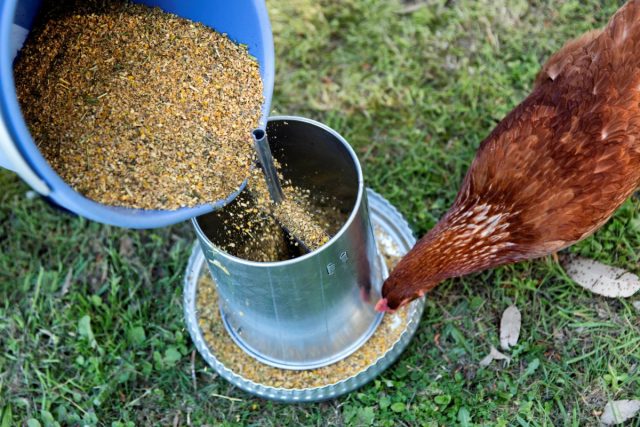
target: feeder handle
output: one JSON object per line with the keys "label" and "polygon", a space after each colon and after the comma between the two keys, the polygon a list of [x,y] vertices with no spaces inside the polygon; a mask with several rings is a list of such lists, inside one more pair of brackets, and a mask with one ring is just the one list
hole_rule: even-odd
{"label": "feeder handle", "polygon": [[282,189],[273,160],[266,133],[264,129],[258,128],[253,131],[252,134],[254,142],[254,147],[256,151],[264,173],[266,182],[272,201],[277,204],[283,200],[284,196]]}

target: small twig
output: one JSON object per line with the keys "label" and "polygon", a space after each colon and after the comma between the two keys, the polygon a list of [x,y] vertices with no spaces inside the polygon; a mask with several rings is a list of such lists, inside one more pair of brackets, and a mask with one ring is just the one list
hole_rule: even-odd
{"label": "small twig", "polygon": [[62,393],[61,397],[66,400],[78,409],[85,415],[87,415],[87,411],[85,410],[79,405],[74,401],[68,397],[63,394]]}
{"label": "small twig", "polygon": [[397,14],[404,15],[413,13],[421,9],[426,6],[426,3],[422,2],[417,2],[419,3],[410,4],[397,11]]}
{"label": "small twig", "polygon": [[151,389],[147,389],[142,395],[125,405],[125,407],[129,407],[134,405],[139,401],[145,397],[149,394],[150,394],[152,390]]}
{"label": "small twig", "polygon": [[450,363],[450,359],[447,356],[444,350],[441,346],[440,343],[440,339],[441,335],[440,333],[436,333],[434,337],[434,343],[436,346],[441,352],[443,357],[447,363]]}
{"label": "small twig", "polygon": [[68,292],[70,288],[72,279],[73,272],[73,268],[70,268],[66,276],[61,289],[60,294],[61,297],[66,295]]}
{"label": "small twig", "polygon": [[175,416],[174,417],[173,423],[173,427],[178,427],[180,419],[180,412],[177,412]]}
{"label": "small twig", "polygon": [[193,350],[191,356],[191,371],[192,383],[194,392],[197,391],[196,373],[195,370],[195,362],[196,352],[197,351]]}
{"label": "small twig", "polygon": [[243,399],[235,398],[218,394],[216,393],[211,393],[211,396],[216,397],[217,397],[234,402],[243,402]]}

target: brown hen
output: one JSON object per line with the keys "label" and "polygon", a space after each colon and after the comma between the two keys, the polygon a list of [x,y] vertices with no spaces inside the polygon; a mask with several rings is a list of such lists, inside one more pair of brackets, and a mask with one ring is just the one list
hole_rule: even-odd
{"label": "brown hen", "polygon": [[611,19],[605,29],[590,32],[568,43],[548,60],[537,77],[532,92],[523,102],[507,115],[481,144],[452,207],[432,230],[426,234],[400,262],[384,284],[377,310],[393,310],[430,290],[443,280],[514,262],[548,255],[584,239],[605,223],[640,184],[640,0],[633,0],[624,5]]}

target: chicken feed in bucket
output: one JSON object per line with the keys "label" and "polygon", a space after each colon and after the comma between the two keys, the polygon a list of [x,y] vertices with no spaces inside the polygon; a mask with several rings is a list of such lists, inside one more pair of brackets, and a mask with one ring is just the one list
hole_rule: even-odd
{"label": "chicken feed in bucket", "polygon": [[265,5],[261,0],[171,2],[163,0],[142,0],[138,2],[72,1],[68,2],[9,0],[1,4],[0,37],[0,165],[14,170],[39,192],[64,208],[93,220],[126,227],[149,228],[167,225],[219,208],[233,199],[244,186],[254,158],[250,130],[265,125],[273,88],[273,43]]}
{"label": "chicken feed in bucket", "polygon": [[106,205],[134,208],[171,210],[223,199],[236,192],[248,175],[254,156],[249,132],[259,123],[263,89],[256,60],[250,57],[246,49],[203,25],[146,6],[111,2],[107,7],[80,13],[61,12],[61,17],[52,17],[31,33],[15,64],[16,89],[27,124],[39,148],[56,172],[77,191],[91,199]]}

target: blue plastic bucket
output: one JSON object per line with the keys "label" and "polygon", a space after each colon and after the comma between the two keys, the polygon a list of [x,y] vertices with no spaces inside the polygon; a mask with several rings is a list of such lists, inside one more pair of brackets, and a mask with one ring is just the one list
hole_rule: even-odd
{"label": "blue plastic bucket", "polygon": [[[43,157],[30,134],[21,112],[14,85],[13,64],[17,51],[22,45],[37,14],[42,0],[0,0],[0,166],[14,171],[35,190],[61,206],[77,214],[99,222],[130,228],[152,228],[170,225],[215,210],[234,198],[235,193],[227,199],[211,204],[169,211],[145,210],[108,206],[90,200],[74,190],[60,178]],[[191,20],[201,22],[221,33],[225,33],[234,41],[247,45],[250,54],[258,59],[264,87],[264,102],[260,126],[264,127],[269,113],[274,81],[274,55],[272,34],[265,3],[261,0],[142,0],[135,2],[158,7],[166,11]]]}

